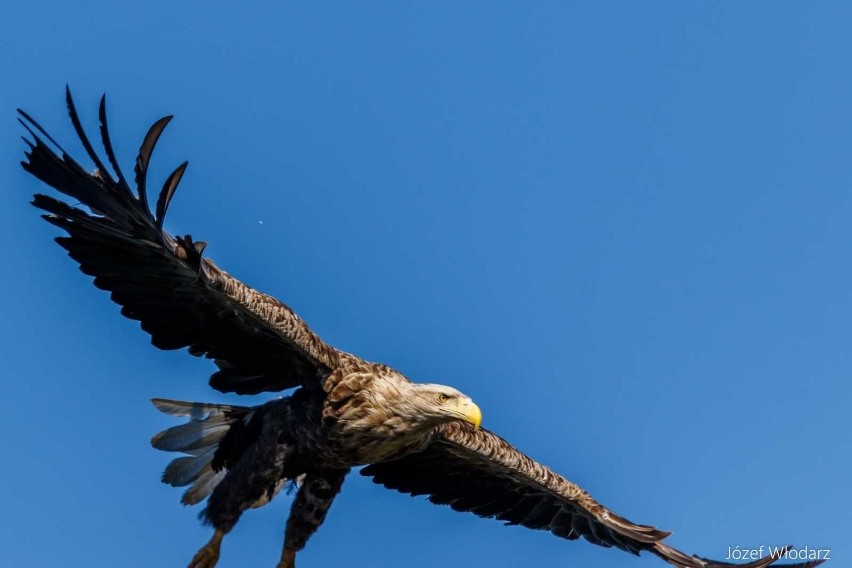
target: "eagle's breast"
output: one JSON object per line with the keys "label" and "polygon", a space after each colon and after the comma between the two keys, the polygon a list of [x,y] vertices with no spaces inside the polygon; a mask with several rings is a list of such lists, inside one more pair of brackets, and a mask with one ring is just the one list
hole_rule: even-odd
{"label": "eagle's breast", "polygon": [[354,465],[367,464],[424,449],[431,440],[432,428],[413,424],[403,411],[407,388],[411,383],[402,375],[383,365],[363,364],[346,368],[340,368],[331,373],[326,381],[327,395],[323,404],[322,428],[337,451]]}

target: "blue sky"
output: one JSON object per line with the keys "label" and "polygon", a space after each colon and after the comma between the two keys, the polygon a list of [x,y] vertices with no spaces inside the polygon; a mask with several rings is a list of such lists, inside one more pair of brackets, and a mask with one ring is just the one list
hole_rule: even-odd
{"label": "blue sky", "polygon": [[[326,3],[254,2],[248,10],[223,2],[7,2],[0,20],[2,244],[4,390],[0,405],[3,446],[1,566],[183,566],[210,534],[179,501],[180,492],[158,482],[169,456],[148,447],[150,435],[176,422],[154,411],[150,397],[256,403],[214,392],[205,385],[212,365],[179,352],[161,353],[50,241],[57,231],[41,221],[27,199],[41,187],[17,166],[24,148],[13,110],[22,105],[83,159],[64,114],[63,85],[72,84],[85,122],[93,131],[98,96],[107,91],[115,145],[127,171],[147,126],[161,115],[176,114],[155,157],[152,176],[161,179],[184,158],[191,163],[165,225],[209,242],[208,254],[235,276],[291,304],[323,338],[341,348],[392,365],[418,381],[448,383],[471,395],[483,409],[485,425],[582,486],[610,508],[632,520],[675,531],[670,543],[692,553],[724,558],[728,547],[791,543],[831,549],[837,566],[849,561],[852,374],[852,74],[849,70],[851,5],[845,2],[395,3]],[[380,488],[353,474],[320,531],[300,556],[300,566],[587,566],[637,568],[661,563],[461,514]],[[281,496],[269,507],[247,513],[224,544],[221,567],[275,565],[290,499]]]}

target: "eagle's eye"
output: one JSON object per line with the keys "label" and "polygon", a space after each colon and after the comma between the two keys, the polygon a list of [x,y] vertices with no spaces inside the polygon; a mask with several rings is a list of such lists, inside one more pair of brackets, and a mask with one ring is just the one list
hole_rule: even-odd
{"label": "eagle's eye", "polygon": [[437,399],[439,403],[445,403],[449,398],[449,396],[443,393],[441,393],[437,395]]}

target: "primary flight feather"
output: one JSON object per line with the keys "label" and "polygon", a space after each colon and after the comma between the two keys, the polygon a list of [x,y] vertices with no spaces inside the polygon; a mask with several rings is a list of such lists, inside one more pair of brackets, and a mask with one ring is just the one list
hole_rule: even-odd
{"label": "primary flight feather", "polygon": [[[594,500],[584,490],[528,457],[496,435],[480,427],[481,411],[470,398],[449,386],[415,383],[388,366],[367,361],[326,344],[287,305],[242,283],[202,256],[206,244],[187,236],[172,236],[163,230],[164,219],[187,164],[180,164],[163,184],[152,215],[148,203],[148,167],[154,147],[171,117],[156,121],[143,140],[134,168],[135,192],[120,169],[110,138],[103,97],[99,109],[101,141],[109,166],[102,161],[82,127],[69,91],[65,93],[72,124],[95,169],[89,171],[69,156],[31,116],[19,110],[20,120],[30,135],[24,169],[84,208],[38,193],[32,203],[46,212],[44,218],[68,234],[56,239],[100,289],[108,290],[124,316],[139,321],[155,346],[165,350],[187,348],[191,354],[214,359],[218,369],[210,378],[210,386],[222,392],[249,394],[296,389],[291,395],[252,408],[154,399],[157,409],[189,421],[156,435],[151,442],[158,449],[187,454],[172,461],[163,473],[163,481],[175,486],[188,486],[182,501],[190,505],[208,499],[203,516],[214,528],[213,538],[191,559],[190,568],[210,568],[217,563],[221,541],[246,509],[267,504],[284,486],[299,486],[288,519],[279,568],[293,568],[296,554],[320,525],[351,467],[367,465],[360,473],[389,488],[414,495],[427,495],[430,502],[506,522],[637,554],[647,551],[680,568],[711,568],[731,565],[679,552],[664,542],[670,533],[626,520]],[[768,567],[781,557],[777,554],[742,565],[752,568]],[[817,561],[786,565],[804,568],[822,563]]]}

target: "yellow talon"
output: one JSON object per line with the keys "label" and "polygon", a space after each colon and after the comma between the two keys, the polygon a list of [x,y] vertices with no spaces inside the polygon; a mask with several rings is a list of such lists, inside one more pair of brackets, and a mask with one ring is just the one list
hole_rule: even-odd
{"label": "yellow talon", "polygon": [[225,533],[217,529],[210,541],[197,552],[190,563],[188,568],[214,568],[219,559],[221,542]]}

